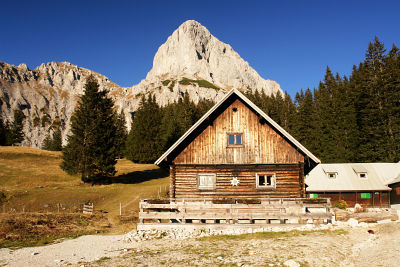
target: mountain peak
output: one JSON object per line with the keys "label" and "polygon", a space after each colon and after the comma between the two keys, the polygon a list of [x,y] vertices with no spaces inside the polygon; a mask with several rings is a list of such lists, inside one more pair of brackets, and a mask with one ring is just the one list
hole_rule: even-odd
{"label": "mountain peak", "polygon": [[158,50],[153,61],[153,68],[147,75],[146,80],[151,81],[167,77],[172,78],[181,77],[185,77],[206,80],[214,84],[223,89],[229,90],[234,87],[240,89],[245,90],[249,89],[263,91],[267,94],[275,93],[278,91],[282,92],[279,85],[276,82],[262,79],[257,72],[233,50],[230,45],[222,42],[212,35],[205,26],[194,20],[188,20],[181,24]]}

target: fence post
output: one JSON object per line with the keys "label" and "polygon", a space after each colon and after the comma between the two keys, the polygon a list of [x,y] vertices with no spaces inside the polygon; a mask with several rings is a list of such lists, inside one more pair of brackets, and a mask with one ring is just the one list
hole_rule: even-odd
{"label": "fence post", "polygon": [[122,216],[122,202],[120,202],[120,216]]}

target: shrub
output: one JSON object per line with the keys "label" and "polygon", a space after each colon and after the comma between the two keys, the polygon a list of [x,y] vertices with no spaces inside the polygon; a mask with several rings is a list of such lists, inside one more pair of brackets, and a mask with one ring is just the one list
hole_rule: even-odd
{"label": "shrub", "polygon": [[169,86],[168,88],[169,88],[172,93],[173,91],[173,89],[175,85],[175,81],[173,80]]}
{"label": "shrub", "polygon": [[334,202],[333,206],[340,209],[347,209],[348,207],[348,205],[346,201],[345,200],[342,200]]}
{"label": "shrub", "polygon": [[161,82],[163,83],[162,84],[165,86],[167,86],[170,82],[170,80],[165,80]]}
{"label": "shrub", "polygon": [[216,89],[216,90],[220,89],[220,88],[209,82],[205,80],[195,80],[189,79],[185,77],[184,78],[178,82],[182,85],[189,85],[197,83],[199,87],[208,88]]}
{"label": "shrub", "polygon": [[35,116],[33,119],[33,126],[35,127],[39,126],[40,122],[40,118]]}

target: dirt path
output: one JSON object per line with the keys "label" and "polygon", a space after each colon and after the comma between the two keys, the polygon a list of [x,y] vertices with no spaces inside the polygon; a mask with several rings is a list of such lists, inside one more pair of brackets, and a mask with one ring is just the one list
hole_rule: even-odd
{"label": "dirt path", "polygon": [[[363,266],[367,264],[371,266],[400,266],[400,222],[388,223],[365,227],[356,227],[332,232],[320,231],[299,233],[292,236],[288,235],[232,237],[215,236],[203,239],[192,239],[180,240],[158,239],[144,241],[137,243],[126,243],[122,240],[123,236],[86,236],[45,247],[27,248],[17,250],[12,252],[7,249],[0,249],[0,264],[8,264],[12,266],[53,266],[69,264],[79,266],[83,265],[88,266],[159,266],[163,265],[172,266],[214,265],[231,266],[282,266],[286,260],[292,259],[304,266]],[[366,230],[373,230],[375,234],[369,234]],[[38,255],[32,255],[35,251]]]}

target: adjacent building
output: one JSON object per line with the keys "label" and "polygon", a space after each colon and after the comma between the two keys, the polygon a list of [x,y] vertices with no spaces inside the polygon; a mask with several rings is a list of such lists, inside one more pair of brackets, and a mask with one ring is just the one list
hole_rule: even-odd
{"label": "adjacent building", "polygon": [[320,164],[313,169],[306,177],[305,181],[307,194],[310,198],[331,198],[331,204],[340,200],[345,200],[349,206],[353,206],[357,203],[364,207],[389,207],[392,202],[399,202],[400,198],[400,162],[398,163],[350,163],[328,164]]}

